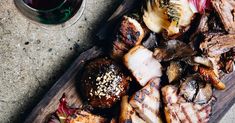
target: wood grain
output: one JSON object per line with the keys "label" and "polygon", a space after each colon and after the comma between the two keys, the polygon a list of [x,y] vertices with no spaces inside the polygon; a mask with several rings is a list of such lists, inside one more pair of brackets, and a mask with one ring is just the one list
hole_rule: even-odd
{"label": "wood grain", "polygon": [[[76,89],[75,84],[77,83],[75,78],[76,78],[77,73],[82,70],[83,67],[85,62],[89,60],[97,57],[104,54],[102,51],[102,49],[95,46],[87,51],[81,54],[72,65],[66,72],[55,84],[49,91],[36,107],[33,110],[30,115],[26,120],[25,123],[44,123],[47,116],[52,113],[56,110],[59,103],[59,100],[62,96],[64,92],[68,98],[68,102],[71,104],[75,104],[79,105],[83,103],[82,102],[78,93]],[[222,81],[226,84],[226,88],[224,91],[220,91],[214,90],[214,93],[213,93],[217,100],[213,106],[212,115],[210,121],[210,123],[214,123],[219,122],[219,121],[233,104],[235,103],[235,72],[232,73],[227,75],[222,78]]]}
{"label": "wood grain", "polygon": [[71,66],[65,73],[54,85],[44,97],[37,105],[32,111],[31,113],[25,121],[25,123],[44,123],[49,114],[53,113],[57,108],[59,103],[59,99],[62,97],[63,93],[65,93],[68,99],[68,102],[71,104],[76,104],[77,106],[81,104],[82,104],[79,94],[77,92],[75,85],[77,83],[76,81],[76,77],[75,77],[77,74],[83,67],[86,61],[97,57],[100,55],[102,55],[102,49],[95,46],[94,47],[83,53],[79,56]]}
{"label": "wood grain", "polygon": [[235,102],[235,72],[233,72],[233,73],[225,75],[222,79],[222,83],[223,81],[226,85],[226,89],[222,91],[216,90],[214,90],[213,94],[216,98],[216,101],[214,105],[213,106],[212,111],[212,115],[210,121],[210,123],[215,123],[220,121],[221,119],[226,113],[229,109]]}
{"label": "wood grain", "polygon": [[[56,110],[59,103],[59,100],[62,96],[64,92],[68,98],[68,102],[71,104],[77,104],[77,106],[81,105],[82,103],[81,99],[76,89],[75,84],[77,83],[75,78],[77,74],[81,71],[86,61],[90,60],[104,54],[101,48],[94,46],[94,47],[83,53],[78,57],[72,65],[65,73],[54,85],[45,96],[32,111],[31,113],[26,120],[25,123],[44,123],[48,115],[52,113]],[[217,123],[225,114],[229,109],[235,102],[235,72],[232,73],[223,77],[222,80],[226,85],[226,89],[224,91],[220,91],[214,90],[213,94],[217,99],[217,100],[213,106],[212,110],[212,114],[210,119],[210,123]],[[123,2],[113,15],[114,16],[111,16],[109,20],[102,28],[98,33],[97,36],[102,40],[106,39],[105,35],[106,36],[109,35],[110,31],[109,27],[110,27],[114,28],[110,25],[114,24],[116,20],[133,8],[138,2],[138,0],[124,0]]]}

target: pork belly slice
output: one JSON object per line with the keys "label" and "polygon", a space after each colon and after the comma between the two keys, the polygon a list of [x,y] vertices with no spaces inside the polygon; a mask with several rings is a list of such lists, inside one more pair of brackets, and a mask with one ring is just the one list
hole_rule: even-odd
{"label": "pork belly slice", "polygon": [[[173,85],[166,85],[168,86],[164,86],[161,90],[163,98],[164,104],[164,110],[167,123],[205,123],[209,121],[209,117],[211,113],[211,102],[212,100],[203,105],[192,102],[187,102],[181,95],[177,94],[178,88],[177,86]],[[200,88],[199,92],[201,90]]]}
{"label": "pork belly slice", "polygon": [[177,103],[170,105],[169,105],[164,109],[167,122],[168,123],[202,123],[206,123],[210,120],[209,119],[211,112],[211,105],[209,104],[201,105],[193,103],[189,103],[185,102],[187,103]]}
{"label": "pork belly slice", "polygon": [[92,113],[87,112],[83,110],[77,110],[75,114],[74,115],[75,118],[72,118],[69,123],[106,123],[107,121],[108,120],[100,116],[91,114]]}
{"label": "pork belly slice", "polygon": [[131,106],[133,107],[135,111],[139,114],[140,117],[144,119],[144,121],[148,122],[149,123],[161,123],[162,121],[160,115],[160,95],[159,88],[160,84],[160,80],[159,78],[155,78],[150,81],[149,81],[147,85],[140,90],[135,93],[132,97],[130,101]]}
{"label": "pork belly slice", "polygon": [[176,103],[182,103],[186,102],[185,98],[184,97],[179,95],[178,93],[178,89],[179,89],[177,86],[173,85],[167,85],[163,87],[162,86],[161,90],[163,101],[165,105],[165,106],[170,105]]}
{"label": "pork belly slice", "polygon": [[136,45],[142,44],[141,43],[141,42],[145,35],[145,32],[140,23],[136,20],[130,17],[126,16],[124,16],[116,34],[115,38],[113,42],[113,46],[112,50],[111,55],[113,58],[118,59],[123,57],[125,53],[127,53],[129,49],[130,49]]}
{"label": "pork belly slice", "polygon": [[139,117],[131,106],[128,101],[128,96],[123,96],[122,99],[121,104],[121,108],[119,120],[119,123],[130,123],[128,122],[133,123],[145,123],[145,121]]}
{"label": "pork belly slice", "polygon": [[235,34],[227,34],[229,35],[216,36],[210,37],[205,39],[200,45],[200,49],[205,53],[212,57],[222,54],[229,51],[230,49],[235,47]]}
{"label": "pork belly slice", "polygon": [[235,33],[235,1],[233,0],[212,0],[212,5],[218,14],[224,26],[225,30],[229,33]]}
{"label": "pork belly slice", "polygon": [[153,57],[153,52],[152,52],[146,48],[140,45],[138,45],[131,49],[124,57],[124,63],[131,72],[133,76],[134,76],[141,86],[145,86],[147,82],[154,78],[163,76],[162,75],[162,67],[160,63]]}

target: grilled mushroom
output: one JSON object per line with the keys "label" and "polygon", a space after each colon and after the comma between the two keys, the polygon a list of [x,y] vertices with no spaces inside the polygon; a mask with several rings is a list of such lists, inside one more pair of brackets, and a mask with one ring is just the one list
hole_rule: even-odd
{"label": "grilled mushroom", "polygon": [[198,87],[198,83],[195,77],[189,76],[191,77],[187,77],[181,84],[180,89],[180,95],[182,95],[186,100],[191,102],[194,99],[197,92]]}
{"label": "grilled mushroom", "polygon": [[167,74],[169,82],[170,83],[174,81],[178,80],[181,75],[183,71],[183,69],[180,63],[181,62],[177,62],[174,61],[170,62],[170,64],[167,68],[166,74]]}
{"label": "grilled mushroom", "polygon": [[194,102],[200,104],[204,104],[208,102],[212,97],[212,87],[210,83],[200,82],[199,83],[199,89],[196,96],[194,100]]}
{"label": "grilled mushroom", "polygon": [[206,57],[200,56],[194,56],[193,59],[193,61],[199,64],[201,64],[208,67],[213,68],[213,65],[210,59]]}
{"label": "grilled mushroom", "polygon": [[173,59],[186,57],[191,56],[195,54],[193,50],[190,46],[185,43],[178,40],[170,40],[166,42],[165,41],[164,45],[155,49],[154,54],[153,54],[156,59],[160,61],[169,61]]}

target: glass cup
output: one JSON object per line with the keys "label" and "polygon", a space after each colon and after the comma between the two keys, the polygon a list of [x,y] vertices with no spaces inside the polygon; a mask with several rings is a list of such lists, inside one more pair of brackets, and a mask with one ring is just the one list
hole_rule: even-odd
{"label": "glass cup", "polygon": [[81,16],[85,8],[86,0],[14,0],[16,6],[20,11],[23,15],[32,20],[38,24],[42,27],[48,29],[55,29],[55,30],[59,29],[63,29],[68,27],[74,24]]}

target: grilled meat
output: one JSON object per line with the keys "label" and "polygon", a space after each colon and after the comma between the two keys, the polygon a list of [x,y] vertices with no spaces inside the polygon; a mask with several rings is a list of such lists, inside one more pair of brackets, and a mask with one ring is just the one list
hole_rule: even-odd
{"label": "grilled meat", "polygon": [[100,116],[94,115],[83,110],[77,110],[73,117],[74,117],[76,118],[72,118],[69,123],[106,123],[107,121],[108,120]]}
{"label": "grilled meat", "polygon": [[219,64],[221,70],[226,73],[230,73],[233,72],[234,68],[234,62],[235,58],[234,60],[234,55],[235,51],[234,53],[235,46],[233,50],[232,48],[230,51],[225,53],[221,55],[220,59]]}
{"label": "grilled meat", "polygon": [[168,123],[183,123],[181,122],[188,123],[207,123],[209,121],[209,117],[211,113],[211,105],[209,104],[202,105],[191,103],[187,103],[187,102],[185,103],[177,103],[170,105],[169,105],[164,109],[167,122]]}
{"label": "grilled meat", "polygon": [[[195,103],[191,102],[187,102],[181,95],[177,93],[179,88],[177,86],[173,85],[168,85],[164,87],[161,90],[165,106],[164,110],[167,123],[180,123],[184,122],[195,123],[201,122],[199,123],[204,123],[208,122],[210,114],[211,114],[211,102],[210,102],[207,100],[210,95],[210,99],[209,97],[210,100],[212,96],[212,89],[207,86],[207,85],[204,87],[199,87],[199,91],[197,94],[195,101],[200,101]],[[205,104],[201,105],[203,100],[204,101],[206,100]],[[189,90],[185,93],[187,93],[192,90]],[[209,90],[209,95],[208,93]]]}
{"label": "grilled meat", "polygon": [[128,96],[123,96],[122,99],[121,104],[121,108],[119,120],[119,123],[124,123],[130,120],[131,120],[131,115],[134,114],[134,110],[133,109],[128,102]]}
{"label": "grilled meat", "polygon": [[121,108],[119,120],[119,123],[129,123],[127,122],[136,123],[146,123],[142,120],[144,119],[142,119],[138,116],[134,110],[128,102],[128,96],[124,96],[122,97]]}
{"label": "grilled meat", "polygon": [[235,1],[233,0],[212,0],[212,5],[218,14],[224,26],[225,30],[229,33],[235,33],[235,20],[234,15],[235,17]]}
{"label": "grilled meat", "polygon": [[178,87],[174,85],[167,85],[165,86],[161,89],[161,90],[163,98],[163,101],[165,105],[170,105],[175,103],[186,102],[185,99],[178,95]]}
{"label": "grilled meat", "polygon": [[200,49],[206,54],[207,54],[212,57],[215,56],[222,54],[229,51],[230,49],[235,47],[235,35],[231,34],[227,34],[229,35],[215,36],[209,37],[204,40],[205,41],[200,44]]}
{"label": "grilled meat", "polygon": [[135,93],[132,97],[130,101],[131,106],[133,107],[135,111],[139,114],[140,117],[144,119],[144,121],[148,122],[149,123],[161,123],[162,121],[160,115],[160,95],[159,88],[160,84],[160,80],[159,78],[155,78],[148,82],[148,83],[145,87]]}
{"label": "grilled meat", "polygon": [[202,32],[203,33],[208,32],[209,29],[208,24],[208,14],[205,13],[205,15],[204,13],[200,19],[200,20],[199,24],[197,28],[197,32]]}
{"label": "grilled meat", "polygon": [[153,53],[149,50],[148,49],[143,47],[144,46],[138,45],[140,46],[136,46],[129,51],[124,57],[124,63],[131,72],[133,76],[134,76],[141,86],[145,86],[147,82],[154,78],[163,76],[162,75],[162,71],[161,70],[162,66],[161,65],[157,60],[152,57]]}
{"label": "grilled meat", "polygon": [[[184,122],[195,123],[201,122],[199,123],[204,123],[208,122],[210,114],[211,114],[211,104],[210,102],[206,102],[206,104],[202,105],[197,102],[198,103],[189,102],[184,99],[181,95],[177,93],[178,89],[177,86],[172,85],[168,85],[164,87],[161,90],[163,97],[164,105],[165,103],[164,110],[167,123],[180,123]],[[201,102],[203,100],[206,95],[207,91],[204,91],[207,89],[200,91],[200,88],[198,94],[203,94],[202,98],[198,96],[198,98]]]}
{"label": "grilled meat", "polygon": [[[178,87],[173,85],[168,85],[164,87],[161,90],[163,97],[164,105],[164,110],[167,123],[180,123],[184,122],[195,123],[201,122],[199,123],[204,123],[208,122],[210,114],[211,114],[211,103],[209,102],[203,105],[196,103],[191,102],[187,102],[182,96],[177,93],[178,89]],[[203,95],[205,92],[204,90]],[[202,94],[201,91],[200,94]]]}
{"label": "grilled meat", "polygon": [[132,18],[125,16],[124,16],[122,20],[121,24],[116,35],[115,40],[114,40],[111,54],[112,58],[118,59],[123,57],[124,54],[128,52],[128,50],[137,45],[141,44],[141,42],[145,35],[145,32],[140,23],[136,20]]}
{"label": "grilled meat", "polygon": [[112,60],[108,58],[98,58],[96,59],[95,59],[90,62],[85,66],[83,74],[81,78],[81,83],[84,94],[88,99],[88,101],[93,107],[104,108],[109,108],[120,99],[121,96],[125,95],[126,92],[128,88],[129,82],[126,75],[118,64]]}

